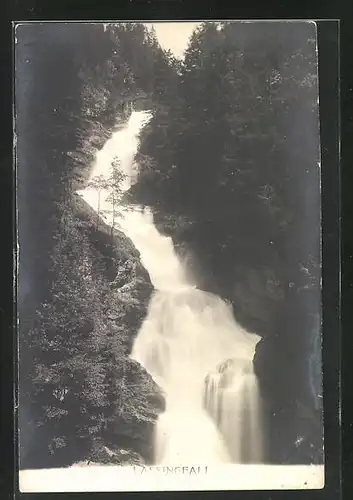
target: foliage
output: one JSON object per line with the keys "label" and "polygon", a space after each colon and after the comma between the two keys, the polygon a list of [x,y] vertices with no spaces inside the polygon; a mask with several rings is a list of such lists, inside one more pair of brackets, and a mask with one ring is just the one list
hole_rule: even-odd
{"label": "foliage", "polygon": [[[308,194],[308,186],[318,186],[318,137],[315,133],[318,124],[316,100],[317,90],[316,57],[311,24],[302,23],[204,23],[192,35],[174,97],[167,108],[160,108],[144,133],[139,157],[140,171],[139,182],[132,191],[136,200],[163,208],[168,212],[194,217],[200,222],[223,219],[225,230],[232,223],[234,230],[224,235],[233,251],[236,244],[230,240],[234,235],[246,246],[253,249],[254,265],[260,265],[263,260],[281,259],[286,265],[280,278],[284,289],[288,290],[288,283],[294,281],[299,288],[307,278],[301,270],[312,268],[319,256],[315,243],[318,239],[318,233],[312,232],[319,224],[319,211],[311,208],[319,204],[318,195]],[[308,234],[305,245],[301,235]],[[292,126],[300,120],[301,126]]]}
{"label": "foliage", "polygon": [[[108,432],[106,428],[114,419],[119,399],[129,398],[130,420],[139,422],[143,430],[154,417],[145,415],[143,408],[151,409],[142,386],[151,382],[145,380],[131,388],[131,380],[122,388],[117,385],[123,370],[127,381],[133,370],[128,354],[132,341],[145,312],[144,302],[151,292],[148,276],[139,271],[134,249],[129,249],[131,267],[127,266],[128,256],[114,253],[112,240],[119,247],[127,246],[125,239],[108,233],[98,214],[85,215],[82,220],[75,217],[72,203],[74,190],[86,183],[95,154],[109,137],[115,123],[127,121],[135,97],[154,99],[150,79],[156,67],[155,58],[160,57],[159,67],[168,64],[155,40],[149,39],[143,25],[136,23],[122,23],[104,27],[99,24],[55,23],[38,23],[19,26],[16,32],[16,117],[18,178],[19,228],[21,276],[26,275],[29,291],[20,304],[20,403],[21,459],[27,467],[49,465],[48,454],[54,465],[71,463],[75,460],[101,456],[102,445],[112,443],[117,448],[119,431]],[[121,193],[118,185],[122,179],[115,169],[108,187],[115,204]],[[112,292],[111,285],[118,290],[117,276],[121,285],[130,282],[131,292]],[[115,319],[107,320],[107,310]],[[128,441],[129,450],[136,445]],[[121,421],[126,422],[127,409]]]}

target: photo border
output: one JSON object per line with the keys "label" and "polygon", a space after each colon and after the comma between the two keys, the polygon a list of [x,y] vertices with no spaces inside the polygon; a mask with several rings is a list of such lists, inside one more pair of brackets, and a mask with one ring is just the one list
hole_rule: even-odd
{"label": "photo border", "polygon": [[[339,223],[341,211],[339,194],[340,190],[339,157],[339,54],[339,35],[336,21],[318,20],[318,27],[320,107],[322,170],[323,247],[323,322],[324,410],[326,477],[326,485],[323,490],[277,491],[271,493],[271,500],[284,497],[295,498],[299,495],[303,498],[318,499],[322,498],[333,499],[340,494],[341,485],[340,394],[340,300],[340,228]],[[24,9],[13,18],[17,20],[32,20],[24,17],[37,17],[36,21],[45,20],[45,8],[27,8],[27,16]],[[11,294],[11,304],[7,301],[5,309],[12,313],[5,320],[3,332],[17,329],[13,310],[16,297]],[[7,357],[1,367],[7,380],[4,384],[4,394],[13,400],[13,384],[8,384],[11,363]],[[269,498],[269,491],[253,491],[249,492],[233,491],[228,493],[243,498],[247,496],[254,498]],[[96,493],[66,493],[64,498],[76,498],[88,495],[99,497],[115,495],[119,493]],[[226,17],[219,15],[191,17],[182,20],[217,20]],[[67,20],[68,16],[62,16],[56,8],[56,16],[51,15],[48,20]],[[169,7],[176,4],[171,2],[165,2],[160,12],[168,10],[169,14],[174,10]],[[6,179],[5,187],[13,184],[13,172]],[[233,15],[227,19],[258,19],[251,16],[239,17]],[[5,345],[5,352],[10,353],[8,343],[9,339],[5,340],[3,333],[2,340]],[[7,208],[13,208],[14,199],[6,198]],[[124,21],[137,16],[119,15],[119,20]],[[51,498],[61,494],[40,494],[40,498]],[[31,494],[18,493],[18,488],[15,494],[16,498],[24,498]],[[13,483],[18,487],[17,471],[13,476]],[[11,248],[11,262],[16,248],[16,242]],[[162,19],[173,21],[173,16],[162,15]],[[145,21],[151,20],[149,15],[138,16]],[[194,492],[203,495],[211,495],[215,492]],[[80,17],[75,16],[70,20],[82,20],[82,8]],[[146,496],[151,495],[155,498],[156,493],[141,493]],[[11,415],[17,407],[11,404]],[[10,229],[14,242],[13,224]],[[9,458],[9,463],[14,471],[13,462]],[[8,414],[5,418],[5,424],[9,422]],[[6,443],[9,443],[9,433],[6,437]],[[290,18],[280,16],[277,20]],[[11,278],[12,286],[14,275],[12,271]],[[157,11],[151,8],[149,14]],[[152,20],[158,20],[155,14]],[[92,16],[97,23],[97,16]],[[7,480],[10,475],[5,472]],[[156,495],[170,494],[167,492]],[[17,470],[18,463],[15,455]],[[6,468],[10,472],[10,466]],[[169,8],[165,9],[167,3]]]}

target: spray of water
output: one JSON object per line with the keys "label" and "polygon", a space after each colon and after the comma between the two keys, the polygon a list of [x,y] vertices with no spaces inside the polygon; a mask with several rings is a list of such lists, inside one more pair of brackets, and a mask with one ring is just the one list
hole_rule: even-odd
{"label": "spray of water", "polygon": [[[149,272],[155,291],[150,303],[147,316],[135,340],[131,356],[149,372],[165,394],[166,410],[160,415],[156,425],[155,440],[155,463],[174,465],[180,464],[257,463],[262,461],[263,453],[260,399],[252,362],[258,337],[243,330],[235,321],[230,307],[217,296],[198,290],[188,277],[174,250],[171,239],[160,234],[154,224],[151,210],[139,207],[131,207],[122,211],[119,221],[120,228],[133,242],[140,253],[143,265]],[[120,167],[127,176],[123,188],[128,190],[134,177],[134,157],[138,147],[138,134],[150,118],[149,112],[133,112],[126,127],[115,132],[97,155],[91,177],[99,176],[108,177],[112,160],[117,156],[120,161]],[[93,208],[97,207],[97,191],[87,188],[79,193]],[[108,193],[103,191],[100,195],[102,209],[111,209]]]}

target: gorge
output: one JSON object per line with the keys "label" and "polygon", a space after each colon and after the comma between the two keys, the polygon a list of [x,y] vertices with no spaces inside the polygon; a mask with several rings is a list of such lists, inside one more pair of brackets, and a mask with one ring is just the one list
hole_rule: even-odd
{"label": "gorge", "polygon": [[[142,263],[148,272],[155,290],[149,305],[148,312],[134,342],[131,357],[143,366],[162,390],[165,398],[165,411],[159,415],[156,425],[154,440],[154,463],[161,464],[204,463],[260,463],[263,459],[263,444],[260,396],[253,368],[253,358],[259,337],[246,331],[236,323],[231,307],[216,295],[200,290],[187,274],[174,250],[171,239],[160,234],[154,224],[152,211],[145,207],[120,205],[117,225],[132,241],[140,253]],[[124,177],[122,189],[127,191],[133,181],[135,155],[137,151],[139,131],[150,119],[149,112],[133,112],[126,126],[116,131],[99,152],[91,173],[91,180],[99,176],[108,180],[113,162],[116,157]],[[101,211],[106,214],[107,224],[115,224],[112,215],[113,208],[108,188],[95,189],[89,186],[78,193],[96,210],[98,203]]]}
{"label": "gorge", "polygon": [[127,465],[194,461],[299,465],[323,464],[320,296],[320,236],[316,35],[313,23],[217,23],[205,22],[194,31],[182,62],[160,47],[156,35],[139,23],[92,24],[88,23],[45,23],[18,26],[16,52],[16,114],[20,268],[19,277],[20,353],[19,425],[22,469],[58,468],[76,465]]}

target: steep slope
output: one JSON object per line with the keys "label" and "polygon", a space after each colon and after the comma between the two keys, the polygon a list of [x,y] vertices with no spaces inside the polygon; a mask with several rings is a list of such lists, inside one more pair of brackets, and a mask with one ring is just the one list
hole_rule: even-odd
{"label": "steep slope", "polygon": [[163,401],[153,396],[158,390],[149,375],[129,357],[133,340],[145,315],[152,289],[149,277],[139,260],[139,255],[126,235],[116,231],[113,236],[103,221],[97,219],[96,213],[78,196],[74,196],[65,211],[65,222],[53,252],[53,270],[56,277],[50,290],[51,298],[37,309],[36,316],[30,328],[24,330],[21,342],[21,354],[27,362],[22,363],[21,376],[27,378],[31,385],[23,384],[20,393],[22,404],[20,414],[20,428],[25,430],[20,436],[22,467],[41,467],[65,465],[82,460],[116,463],[149,460],[151,455],[151,434],[156,417]]}

